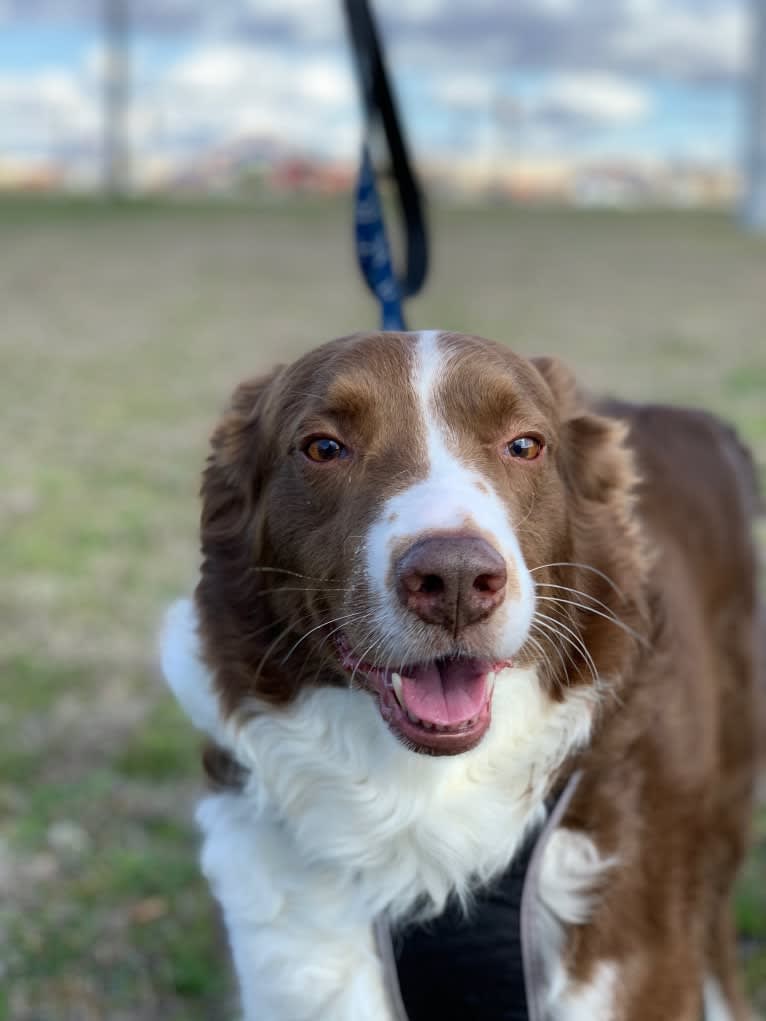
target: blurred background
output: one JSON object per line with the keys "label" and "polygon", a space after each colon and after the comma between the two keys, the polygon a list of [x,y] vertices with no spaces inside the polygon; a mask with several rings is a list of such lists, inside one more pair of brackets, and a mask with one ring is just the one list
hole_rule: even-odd
{"label": "blurred background", "polygon": [[[200,786],[195,737],[157,678],[155,636],[164,605],[193,586],[197,564],[197,485],[210,428],[237,381],[337,334],[377,326],[379,312],[359,280],[352,245],[352,188],[363,127],[339,0],[0,0],[0,923],[0,1021],[230,1021],[236,1017],[225,948],[197,866],[192,807]],[[627,397],[704,405],[733,421],[766,468],[766,2],[759,0],[409,0],[376,0],[378,17],[411,147],[428,202],[433,265],[427,287],[406,309],[412,326],[469,330],[503,340],[524,354],[554,353],[573,364],[585,386]],[[762,805],[736,905],[743,963],[752,996],[766,1014],[766,808]]]}
{"label": "blurred background", "polygon": [[[763,47],[762,0],[623,0],[528,0],[510,5],[493,0],[476,3],[416,0],[409,4],[379,3],[379,11],[422,172],[434,193],[455,198],[497,197],[525,203],[547,200],[582,206],[731,207],[742,192],[745,164],[764,158],[754,150],[755,123],[764,116],[753,99],[766,85],[747,80]],[[360,130],[356,99],[339,0],[228,0],[209,6],[189,0],[2,0],[0,7],[0,188],[19,191],[89,193],[102,188],[133,194],[245,195],[344,192],[353,174]]]}

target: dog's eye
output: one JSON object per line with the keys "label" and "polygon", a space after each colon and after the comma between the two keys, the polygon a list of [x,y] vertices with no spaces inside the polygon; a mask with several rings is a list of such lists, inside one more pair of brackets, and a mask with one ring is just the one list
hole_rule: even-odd
{"label": "dog's eye", "polygon": [[543,447],[543,441],[533,436],[520,436],[511,441],[507,445],[507,451],[510,456],[514,458],[529,460],[534,460],[542,453]]}
{"label": "dog's eye", "polygon": [[303,448],[304,454],[312,461],[318,463],[324,463],[338,459],[344,456],[347,452],[345,447],[335,439],[328,437],[318,437],[309,441]]}

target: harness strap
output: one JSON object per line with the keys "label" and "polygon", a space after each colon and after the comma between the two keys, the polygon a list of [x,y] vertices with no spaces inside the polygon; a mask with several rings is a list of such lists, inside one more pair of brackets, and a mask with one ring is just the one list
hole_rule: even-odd
{"label": "harness strap", "polygon": [[[366,123],[366,138],[363,147],[356,197],[355,229],[358,262],[367,285],[380,302],[383,329],[405,329],[402,300],[417,293],[425,280],[428,262],[427,237],[420,193],[412,168],[387,72],[376,24],[367,0],[344,0],[351,43],[355,56]],[[385,141],[398,199],[399,213],[406,242],[406,258],[404,276],[399,280],[393,269],[390,248],[369,143],[382,137]]]}
{"label": "harness strap", "polygon": [[540,869],[546,844],[559,824],[575,792],[582,773],[576,771],[549,807],[547,821],[525,841],[507,870],[486,888],[477,892],[468,916],[453,903],[436,920],[404,926],[393,933],[383,919],[376,926],[376,939],[385,976],[394,1021],[431,1021],[436,1016],[442,1021],[542,1021],[541,996],[544,983],[543,959],[535,940],[534,910]]}

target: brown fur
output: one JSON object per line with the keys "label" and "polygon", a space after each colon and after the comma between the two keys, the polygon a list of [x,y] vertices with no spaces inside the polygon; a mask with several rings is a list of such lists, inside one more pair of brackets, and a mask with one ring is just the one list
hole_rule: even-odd
{"label": "brown fur", "polygon": [[731,432],[710,416],[695,411],[610,404],[603,409],[626,422],[642,479],[636,512],[655,555],[646,588],[651,607],[650,644],[620,689],[621,709],[607,720],[583,760],[585,779],[564,824],[596,832],[602,849],[619,857],[621,865],[611,879],[593,924],[575,931],[569,946],[570,966],[585,979],[597,957],[605,953],[625,966],[622,994],[624,1019],[697,1021],[701,1013],[701,975],[713,974],[737,1008],[737,1020],[748,1018],[736,975],[736,955],[729,900],[734,877],[746,851],[756,760],[754,660],[756,601],[754,553],[747,517],[755,502],[755,479]]}
{"label": "brown fur", "polygon": [[[579,392],[571,373],[554,359],[526,360],[480,338],[448,335],[450,362],[434,400],[453,428],[457,450],[507,502],[526,562],[542,586],[567,586],[600,601],[636,635],[578,607],[549,602],[551,616],[577,631],[612,692],[603,702],[593,743],[580,762],[586,773],[563,824],[588,831],[602,852],[619,856],[592,922],[571,931],[566,963],[584,981],[605,957],[621,965],[620,1021],[699,1021],[703,977],[712,972],[738,1007],[737,1021],[747,1017],[736,978],[728,896],[747,841],[756,754],[754,553],[748,521],[757,503],[752,467],[734,434],[711,417],[697,412],[611,403],[593,407]],[[205,650],[227,710],[241,710],[251,695],[276,705],[290,701],[303,685],[347,683],[332,652],[328,625],[352,605],[364,604],[367,583],[356,565],[358,545],[385,499],[422,476],[424,451],[409,375],[413,340],[406,335],[374,335],[343,338],[306,356],[292,367],[240,386],[215,434],[202,488],[202,575],[197,593]],[[563,700],[571,686],[593,684],[586,660],[575,648],[546,639],[550,697]],[[313,434],[335,434],[354,455],[332,466],[310,464],[300,453],[300,441]],[[509,438],[532,431],[545,437],[544,456],[528,464],[511,464],[501,453]],[[227,775],[219,760],[210,757],[212,775]],[[347,630],[352,643],[364,638],[352,623]],[[516,660],[536,657],[530,645]]]}

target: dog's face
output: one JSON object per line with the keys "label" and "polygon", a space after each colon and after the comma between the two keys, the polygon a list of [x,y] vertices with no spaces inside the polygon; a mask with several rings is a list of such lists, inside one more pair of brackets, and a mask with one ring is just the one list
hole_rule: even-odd
{"label": "dog's face", "polygon": [[242,385],[215,435],[203,486],[203,571],[197,597],[206,651],[228,710],[238,709],[253,696],[273,702],[289,702],[305,684],[353,684],[360,698],[375,698],[385,724],[414,751],[453,755],[475,747],[490,726],[494,684],[513,684],[512,666],[539,663],[541,680],[552,700],[564,698],[568,688],[617,673],[628,648],[625,632],[607,618],[634,623],[640,571],[629,498],[633,477],[619,425],[583,411],[570,375],[552,360],[528,361],[480,337],[433,333],[359,335],[330,343],[265,379]]}

